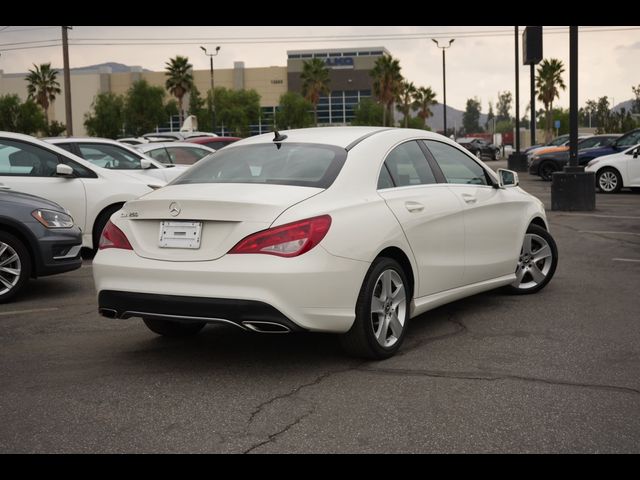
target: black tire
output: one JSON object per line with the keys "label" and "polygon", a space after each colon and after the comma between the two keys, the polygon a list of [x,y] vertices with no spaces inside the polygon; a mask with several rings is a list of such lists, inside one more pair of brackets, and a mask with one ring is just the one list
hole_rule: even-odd
{"label": "black tire", "polygon": [[[3,248],[5,245],[15,252],[18,258],[17,260],[7,264],[12,266],[11,268],[15,270],[19,263],[20,272],[16,279],[16,275],[4,275],[0,272],[4,281],[0,283],[0,292],[7,291],[0,294],[0,304],[8,302],[13,299],[18,292],[23,288],[31,275],[32,264],[32,260],[28,250],[22,241],[13,235],[6,232],[0,231],[0,250],[4,250],[3,254],[0,254],[0,262],[8,260],[9,256],[8,248]],[[7,287],[4,282],[12,283],[12,287]]]}
{"label": "black tire", "polygon": [[[547,266],[547,259],[536,262],[533,258],[529,265],[535,264],[536,268],[542,272],[546,272],[544,280],[534,285],[526,286],[535,281],[534,277],[529,273],[525,273],[519,286],[512,284],[506,287],[507,292],[520,295],[527,294],[532,294],[537,292],[544,288],[552,279],[556,269],[558,261],[558,251],[556,243],[551,234],[542,227],[531,224],[527,230],[526,234],[541,237],[547,244],[551,252],[550,262]],[[524,248],[522,249],[518,265],[516,269],[516,275],[522,270]],[[524,283],[527,278],[528,274],[530,277],[530,282]],[[538,249],[534,254],[542,249]]]}
{"label": "black tire", "polygon": [[[596,177],[596,186],[600,192],[607,194],[612,193],[616,193],[620,191],[623,186],[623,180],[619,172],[613,168],[603,168],[597,172]],[[611,181],[606,181],[607,177]],[[607,187],[612,184],[611,188]]]}
{"label": "black tire", "polygon": [[549,161],[545,161],[539,166],[539,170],[540,176],[544,181],[551,181],[553,173],[558,170],[555,164]]}
{"label": "black tire", "polygon": [[[411,298],[411,288],[406,275],[399,263],[392,259],[384,257],[380,257],[373,262],[366,275],[356,303],[356,317],[351,329],[340,337],[342,348],[350,355],[355,357],[380,360],[393,356],[399,349],[405,337],[409,322],[409,314]],[[376,320],[371,310],[371,303],[383,273],[390,271],[395,272],[404,286],[405,298],[404,312],[402,315],[400,306],[385,310],[391,314],[395,311],[397,317],[404,316],[404,321],[400,320],[402,324],[401,334],[395,337],[392,331],[389,340],[395,342],[389,346],[384,346],[379,343],[375,335],[376,322],[384,322],[378,316]],[[389,329],[393,330],[389,324]]]}
{"label": "black tire", "polygon": [[93,250],[94,254],[97,252],[98,248],[99,241],[102,231],[112,215],[114,213],[122,208],[122,204],[118,204],[109,207],[100,214],[96,219],[94,223],[92,234],[93,242]]}
{"label": "black tire", "polygon": [[207,322],[179,322],[157,319],[143,319],[146,326],[153,332],[162,336],[174,338],[184,337],[196,335],[198,333],[203,329]]}

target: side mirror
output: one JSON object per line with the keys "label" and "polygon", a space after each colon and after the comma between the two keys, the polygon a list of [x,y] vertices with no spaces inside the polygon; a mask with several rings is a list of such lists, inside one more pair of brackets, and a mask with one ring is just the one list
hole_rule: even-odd
{"label": "side mirror", "polygon": [[638,158],[638,157],[640,153],[640,147],[638,147],[634,150],[633,155],[633,159]]}
{"label": "side mirror", "polygon": [[518,174],[514,171],[509,170],[505,169],[498,169],[497,171],[499,183],[499,188],[514,187],[519,185],[519,181]]}
{"label": "side mirror", "polygon": [[147,169],[151,168],[152,164],[148,159],[142,159],[141,158],[140,163],[142,169]]}
{"label": "side mirror", "polygon": [[66,164],[60,163],[56,166],[56,176],[67,177],[73,177],[74,175],[74,171],[72,167]]}

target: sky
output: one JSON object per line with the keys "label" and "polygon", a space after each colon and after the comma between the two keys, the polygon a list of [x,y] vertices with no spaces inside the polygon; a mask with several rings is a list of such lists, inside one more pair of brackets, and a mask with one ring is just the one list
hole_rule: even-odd
{"label": "sky", "polygon": [[[515,91],[514,28],[507,26],[381,26],[278,26],[170,27],[75,26],[69,32],[71,68],[112,61],[153,70],[163,70],[166,60],[177,55],[188,56],[195,69],[209,69],[209,61],[200,48],[201,44],[212,50],[220,44],[221,50],[214,60],[214,68],[232,68],[235,61],[244,61],[246,67],[286,66],[286,50],[304,49],[384,46],[400,61],[403,76],[418,86],[431,86],[437,94],[437,100],[442,102],[442,53],[430,39],[435,37],[446,44],[451,37],[456,39],[446,53],[447,105],[463,110],[468,98],[477,97],[481,102],[483,112],[487,113],[489,100],[495,104],[499,91]],[[580,27],[579,50],[579,101],[581,105],[587,100],[607,96],[616,103],[634,98],[631,87],[640,84],[640,26]],[[7,73],[25,72],[35,64],[51,62],[54,67],[62,67],[62,49],[60,45],[60,27],[0,26],[0,69]],[[564,82],[569,85],[569,42],[568,27],[543,27],[543,58],[558,58],[565,64]],[[529,100],[529,66],[520,65],[520,107],[522,113]],[[560,94],[557,106],[568,107],[569,95],[568,89]],[[163,43],[139,46],[134,43]]]}

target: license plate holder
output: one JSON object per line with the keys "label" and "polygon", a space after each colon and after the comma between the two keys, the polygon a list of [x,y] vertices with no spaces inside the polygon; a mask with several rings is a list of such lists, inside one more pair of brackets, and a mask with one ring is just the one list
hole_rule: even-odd
{"label": "license plate holder", "polygon": [[202,222],[188,221],[161,221],[159,233],[159,248],[199,249],[201,240]]}

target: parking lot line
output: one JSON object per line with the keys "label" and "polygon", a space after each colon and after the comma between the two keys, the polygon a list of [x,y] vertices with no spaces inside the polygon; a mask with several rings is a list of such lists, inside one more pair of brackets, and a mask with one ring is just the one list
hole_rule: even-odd
{"label": "parking lot line", "polygon": [[631,259],[617,258],[613,258],[612,261],[630,262],[636,263],[640,263],[640,259]]}
{"label": "parking lot line", "polygon": [[605,218],[628,219],[639,219],[640,221],[640,216],[628,216],[614,215],[596,214],[592,214],[568,213],[564,213],[550,212],[560,216],[581,216],[592,217]]}
{"label": "parking lot line", "polygon": [[640,236],[640,233],[629,232],[611,231],[600,231],[584,230],[580,230],[579,233],[583,233],[602,234],[612,234],[627,235]]}
{"label": "parking lot line", "polygon": [[59,308],[57,307],[51,307],[47,308],[29,309],[23,310],[19,310],[4,312],[0,312],[0,316],[18,315],[21,314],[34,313],[52,311],[59,310]]}

